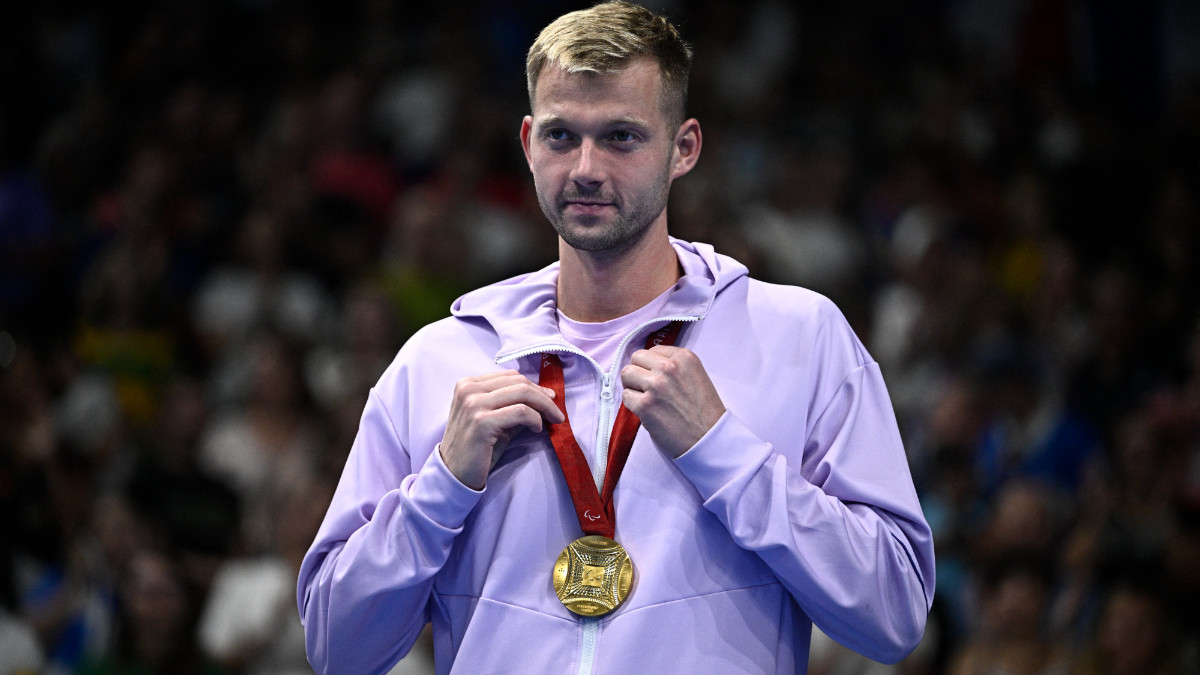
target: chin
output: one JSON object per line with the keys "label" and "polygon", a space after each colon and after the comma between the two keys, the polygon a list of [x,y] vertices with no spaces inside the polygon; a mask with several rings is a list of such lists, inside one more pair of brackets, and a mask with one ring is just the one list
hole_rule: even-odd
{"label": "chin", "polygon": [[592,252],[598,252],[611,250],[619,246],[607,240],[588,237],[568,236],[563,236],[562,239],[567,245],[576,250]]}
{"label": "chin", "polygon": [[582,233],[572,232],[564,236],[560,232],[560,237],[570,246],[577,250],[597,253],[604,252],[614,252],[628,249],[641,238],[645,230],[635,232],[614,232],[610,231]]}

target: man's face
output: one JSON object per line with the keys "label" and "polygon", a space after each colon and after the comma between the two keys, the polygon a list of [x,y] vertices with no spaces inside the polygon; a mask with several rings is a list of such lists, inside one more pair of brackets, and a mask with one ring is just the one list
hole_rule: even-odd
{"label": "man's face", "polygon": [[658,103],[662,83],[659,68],[652,59],[640,59],[615,74],[571,74],[551,64],[540,73],[535,94],[533,115],[524,119],[520,134],[542,210],[564,242],[577,250],[606,251],[619,250],[636,241],[656,223],[665,228],[669,189],[673,180],[689,171],[699,150],[699,128],[692,119],[678,129],[670,127]]}

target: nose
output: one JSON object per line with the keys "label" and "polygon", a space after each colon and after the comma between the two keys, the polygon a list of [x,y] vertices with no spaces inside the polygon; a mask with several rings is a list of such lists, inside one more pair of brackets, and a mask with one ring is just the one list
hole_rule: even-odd
{"label": "nose", "polygon": [[600,150],[592,139],[586,138],[579,144],[576,154],[574,165],[569,176],[570,180],[583,187],[597,186],[604,180]]}

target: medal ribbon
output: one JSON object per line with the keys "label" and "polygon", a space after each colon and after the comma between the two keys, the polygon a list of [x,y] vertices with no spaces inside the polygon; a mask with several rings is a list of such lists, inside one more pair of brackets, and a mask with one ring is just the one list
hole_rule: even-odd
{"label": "medal ribbon", "polygon": [[[555,391],[555,402],[564,416],[564,422],[557,424],[548,424],[550,438],[572,498],[579,522],[585,534],[600,535],[613,539],[615,532],[615,510],[612,499],[616,484],[628,458],[633,441],[640,426],[640,419],[622,404],[618,412],[610,438],[607,466],[601,492],[597,491],[589,466],[574,435],[567,417],[564,376],[561,361],[556,354],[548,353],[542,355],[539,384]],[[656,345],[673,345],[681,329],[681,322],[673,322],[649,335],[645,348],[649,349]]]}

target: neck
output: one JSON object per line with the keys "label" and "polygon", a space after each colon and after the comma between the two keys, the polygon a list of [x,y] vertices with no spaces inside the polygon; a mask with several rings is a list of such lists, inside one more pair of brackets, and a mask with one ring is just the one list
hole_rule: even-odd
{"label": "neck", "polygon": [[560,272],[557,286],[558,309],[573,320],[585,322],[601,322],[624,316],[645,305],[672,286],[681,276],[678,259],[664,231],[659,237],[650,233],[626,249],[618,251],[583,251],[572,248],[559,240]]}

